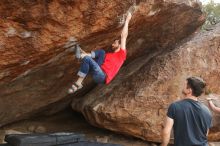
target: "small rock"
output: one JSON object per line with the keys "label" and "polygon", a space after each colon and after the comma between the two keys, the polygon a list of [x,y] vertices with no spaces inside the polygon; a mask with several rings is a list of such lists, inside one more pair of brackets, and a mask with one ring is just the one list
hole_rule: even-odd
{"label": "small rock", "polygon": [[4,130],[0,130],[0,143],[4,143],[5,130],[4,132]]}
{"label": "small rock", "polygon": [[7,33],[4,35],[7,37],[11,37],[16,36],[17,32],[15,28],[11,27],[9,27]]}
{"label": "small rock", "polygon": [[24,132],[22,132],[11,129],[12,130],[7,130],[5,131],[5,135],[10,134],[24,134]]}
{"label": "small rock", "polygon": [[55,77],[60,78],[64,76],[64,73],[62,72],[60,72],[55,75],[57,76]]}
{"label": "small rock", "polygon": [[32,36],[32,32],[27,31],[23,31],[25,32],[20,33],[20,37],[25,38],[33,37]]}
{"label": "small rock", "polygon": [[108,143],[109,139],[109,137],[105,136],[103,137],[97,136],[96,139],[97,142],[106,143]]}
{"label": "small rock", "polygon": [[208,146],[220,146],[220,142],[212,142],[208,144],[210,145]]}
{"label": "small rock", "polygon": [[23,66],[29,64],[31,62],[28,60],[23,62],[19,65]]}
{"label": "small rock", "polygon": [[42,126],[38,126],[34,131],[34,132],[39,133],[45,133],[46,132],[46,128]]}
{"label": "small rock", "polygon": [[29,126],[28,129],[29,132],[34,132],[36,128],[36,127],[32,125],[33,126]]}

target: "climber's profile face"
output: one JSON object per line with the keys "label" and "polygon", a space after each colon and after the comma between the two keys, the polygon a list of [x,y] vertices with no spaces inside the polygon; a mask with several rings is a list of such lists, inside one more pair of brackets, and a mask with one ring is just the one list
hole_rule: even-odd
{"label": "climber's profile face", "polygon": [[112,44],[112,49],[114,50],[116,50],[120,47],[120,43],[118,39],[114,40],[114,42]]}

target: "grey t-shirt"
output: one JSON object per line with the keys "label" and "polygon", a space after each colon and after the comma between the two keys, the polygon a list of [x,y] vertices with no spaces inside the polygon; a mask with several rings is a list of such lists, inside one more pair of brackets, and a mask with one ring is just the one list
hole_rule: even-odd
{"label": "grey t-shirt", "polygon": [[207,137],[206,135],[209,128],[211,127],[212,123],[212,117],[211,113],[207,107],[203,104],[197,101],[189,99],[185,99],[180,101],[171,104],[168,109],[167,116],[173,119],[174,121],[174,146],[208,146],[207,141]]}

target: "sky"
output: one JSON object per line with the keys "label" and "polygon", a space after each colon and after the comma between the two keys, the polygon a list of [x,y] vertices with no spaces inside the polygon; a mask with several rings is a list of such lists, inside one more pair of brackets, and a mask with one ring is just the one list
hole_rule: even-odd
{"label": "sky", "polygon": [[[204,4],[205,4],[211,0],[199,0]],[[220,0],[214,0],[215,3],[220,3]]]}

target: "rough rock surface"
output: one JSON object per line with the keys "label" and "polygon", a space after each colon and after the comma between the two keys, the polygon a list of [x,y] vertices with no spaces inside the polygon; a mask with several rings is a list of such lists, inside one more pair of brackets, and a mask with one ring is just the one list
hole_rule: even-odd
{"label": "rough rock surface", "polygon": [[[138,58],[131,63],[124,67],[116,79],[108,86],[105,85],[97,87],[82,98],[74,99],[72,105],[73,109],[81,112],[92,125],[131,135],[150,141],[161,141],[160,135],[167,109],[170,103],[182,99],[182,88],[187,77],[192,76],[200,76],[206,80],[208,85],[206,93],[211,93],[220,94],[220,46],[220,24],[215,29],[209,32],[197,33],[191,40],[187,40],[174,49],[169,51],[163,52],[155,57],[151,58],[147,57]],[[219,114],[214,114],[214,126],[211,130],[209,137],[210,140],[219,140],[220,125]],[[201,98],[201,102],[206,102],[205,97]],[[220,96],[218,101],[220,103]]]}
{"label": "rough rock surface", "polygon": [[[70,104],[72,97],[81,96],[86,93],[89,88],[85,88],[77,95],[68,95],[67,90],[72,82],[76,79],[76,73],[80,64],[73,56],[71,52],[63,47],[68,40],[72,37],[78,40],[82,46],[84,50],[89,51],[99,48],[106,48],[115,38],[120,36],[121,28],[118,22],[122,16],[135,1],[139,8],[133,17],[130,26],[128,42],[128,62],[145,54],[152,56],[150,52],[159,52],[175,44],[195,31],[204,21],[204,17],[201,11],[199,3],[195,0],[179,1],[181,0],[151,0],[147,1],[117,0],[84,0],[83,2],[79,0],[18,0],[14,1],[0,0],[0,52],[1,56],[0,61],[0,126],[4,125],[11,122],[37,115],[38,113],[51,114],[56,112],[66,107]],[[92,82],[87,80],[89,84]]]}

